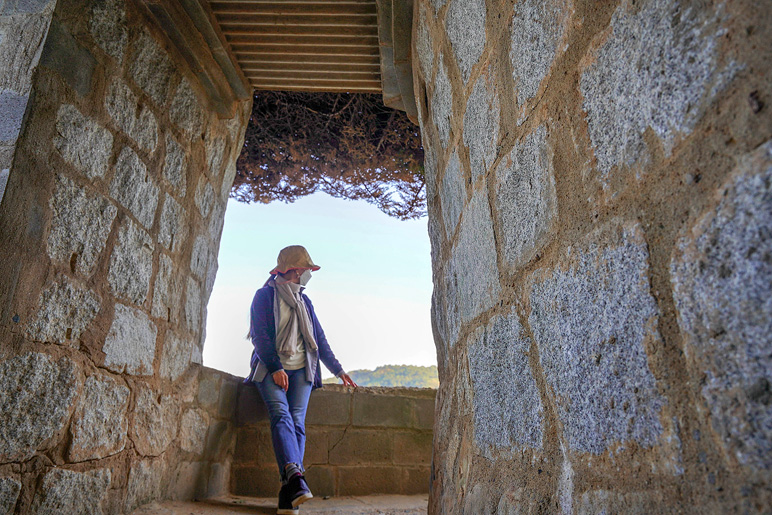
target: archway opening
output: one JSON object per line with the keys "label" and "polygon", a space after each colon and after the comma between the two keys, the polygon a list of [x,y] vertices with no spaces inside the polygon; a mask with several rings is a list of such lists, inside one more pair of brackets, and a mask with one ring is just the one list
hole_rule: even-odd
{"label": "archway opening", "polygon": [[419,131],[402,112],[384,107],[376,95],[258,92],[255,101],[226,216],[220,247],[218,274],[209,303],[204,364],[243,377],[248,373],[252,344],[243,337],[248,325],[248,309],[256,289],[263,285],[281,247],[299,243],[305,245],[321,268],[307,288],[331,345],[345,369],[364,385],[437,387],[436,357],[430,322],[431,276],[430,252],[426,224],[422,150]]}

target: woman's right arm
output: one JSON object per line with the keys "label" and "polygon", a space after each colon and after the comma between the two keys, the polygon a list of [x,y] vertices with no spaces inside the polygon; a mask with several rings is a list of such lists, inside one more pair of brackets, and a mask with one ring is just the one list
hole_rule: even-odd
{"label": "woman's right arm", "polygon": [[271,374],[283,368],[275,346],[275,328],[271,298],[272,289],[268,288],[262,288],[256,293],[252,303],[250,315],[251,317],[251,339],[256,352],[259,358],[266,366]]}

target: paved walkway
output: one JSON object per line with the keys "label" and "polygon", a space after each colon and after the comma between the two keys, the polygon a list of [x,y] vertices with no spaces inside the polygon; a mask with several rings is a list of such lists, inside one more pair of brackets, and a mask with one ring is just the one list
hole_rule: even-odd
{"label": "paved walkway", "polygon": [[[422,515],[427,513],[428,494],[414,496],[386,495],[347,497],[315,498],[300,506],[300,515]],[[276,514],[276,498],[255,498],[231,496],[227,497],[194,502],[168,501],[146,505],[133,512],[133,515],[216,515],[254,514]]]}

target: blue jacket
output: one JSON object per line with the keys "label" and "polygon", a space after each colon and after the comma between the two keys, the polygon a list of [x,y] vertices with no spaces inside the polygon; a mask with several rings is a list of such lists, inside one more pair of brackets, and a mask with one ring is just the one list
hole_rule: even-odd
{"label": "blue jacket", "polygon": [[[274,315],[274,288],[267,285],[257,290],[252,302],[250,316],[250,335],[254,347],[251,359],[251,373],[245,382],[252,380],[258,367],[262,363],[270,375],[283,368],[276,347],[276,325]],[[313,387],[317,388],[322,386],[321,375],[319,364],[320,359],[332,374],[338,375],[343,370],[328,343],[310,300],[306,295],[302,294],[312,322],[314,336],[319,352],[306,352],[308,368],[308,357],[312,359],[311,368],[315,370],[314,374]]]}

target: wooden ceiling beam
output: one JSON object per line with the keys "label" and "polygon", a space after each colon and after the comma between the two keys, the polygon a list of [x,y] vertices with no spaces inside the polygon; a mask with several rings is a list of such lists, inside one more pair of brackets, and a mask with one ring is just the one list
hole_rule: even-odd
{"label": "wooden ceiling beam", "polygon": [[261,2],[224,2],[216,1],[209,4],[215,15],[228,14],[251,14],[283,16],[294,15],[304,15],[308,16],[323,15],[327,16],[331,15],[338,16],[376,15],[376,8],[375,4],[342,1],[338,2],[316,3],[297,2],[291,3]]}

